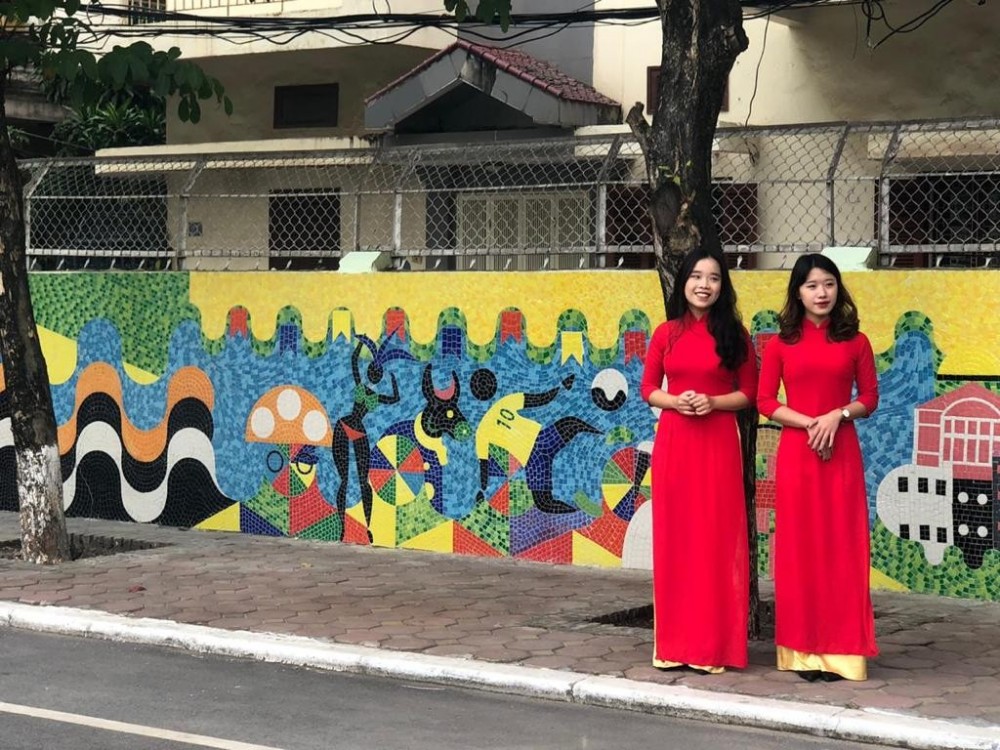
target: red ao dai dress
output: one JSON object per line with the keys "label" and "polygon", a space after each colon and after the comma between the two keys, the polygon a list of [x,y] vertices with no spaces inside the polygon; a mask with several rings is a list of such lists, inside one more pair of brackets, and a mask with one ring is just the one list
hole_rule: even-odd
{"label": "red ao dai dress", "polygon": [[[664,409],[659,418],[652,456],[652,512],[655,639],[653,665],[660,667],[691,666],[716,672],[727,666],[741,668],[747,665],[747,633],[749,568],[741,451],[735,411],[714,411],[702,416],[686,416],[673,409]],[[752,403],[756,393],[756,360],[747,335],[748,358],[736,373],[722,368],[705,316],[699,321],[689,314],[660,325],[653,334],[647,354],[641,390],[644,400],[661,387],[666,374],[666,392],[677,395],[689,390],[716,396],[742,391]]]}
{"label": "red ao dai dress", "polygon": [[[855,680],[867,679],[866,658],[878,655],[869,587],[870,565],[870,537],[863,462],[855,424],[842,421],[837,431],[830,461],[823,461],[809,446],[805,429],[784,427],[776,454],[775,582],[776,636],[779,669],[802,671],[821,670]],[[788,407],[812,418],[859,401],[871,415],[878,403],[878,384],[872,348],[864,333],[842,343],[827,340],[828,319],[819,326],[805,320],[800,340],[792,345],[776,337],[768,344],[762,360],[758,399],[759,412],[769,418],[778,408],[779,382],[783,382]],[[856,383],[857,396],[851,396]]]}

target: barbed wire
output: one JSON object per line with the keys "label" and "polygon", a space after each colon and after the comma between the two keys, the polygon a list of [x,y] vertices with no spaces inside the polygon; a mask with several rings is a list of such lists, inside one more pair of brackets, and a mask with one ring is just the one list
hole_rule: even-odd
{"label": "barbed wire", "polygon": [[[232,265],[245,268],[284,268],[308,261],[318,267],[334,267],[343,255],[359,249],[386,252],[398,261],[473,270],[597,267],[649,261],[652,255],[643,160],[633,137],[622,134],[498,143],[389,146],[303,153],[183,154],[168,157],[62,158],[24,162],[29,254],[42,267],[67,267],[78,262],[156,263],[183,268]],[[1000,266],[1000,119],[945,122],[869,123],[719,129],[713,154],[713,209],[721,241],[729,254],[749,268],[764,256],[841,246],[868,248],[889,264]]]}

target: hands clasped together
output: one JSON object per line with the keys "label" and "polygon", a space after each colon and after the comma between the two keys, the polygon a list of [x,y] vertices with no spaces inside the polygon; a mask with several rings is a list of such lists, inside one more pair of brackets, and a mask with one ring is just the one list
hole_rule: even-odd
{"label": "hands clasped together", "polygon": [[842,418],[839,411],[833,411],[813,419],[806,428],[808,436],[808,446],[817,453],[821,460],[826,461],[830,460],[836,434]]}
{"label": "hands clasped together", "polygon": [[713,397],[707,395],[702,393],[698,393],[693,390],[688,390],[678,395],[676,408],[679,413],[689,416],[703,416],[708,414],[713,411],[714,407]]}

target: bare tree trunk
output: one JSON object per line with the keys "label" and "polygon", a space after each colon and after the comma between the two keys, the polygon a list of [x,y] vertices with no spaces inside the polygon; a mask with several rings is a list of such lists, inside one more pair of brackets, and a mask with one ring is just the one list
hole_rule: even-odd
{"label": "bare tree trunk", "polygon": [[[657,0],[662,26],[662,48],[658,95],[651,128],[645,120],[642,103],[636,103],[625,117],[645,157],[650,196],[650,214],[658,273],[666,307],[684,253],[700,246],[723,253],[712,211],[711,165],[714,135],[728,77],[735,59],[748,47],[739,0]],[[743,458],[750,559],[750,638],[760,637],[760,613],[755,516],[756,409],[752,406],[739,415]]]}
{"label": "bare tree trunk", "polygon": [[6,74],[0,80],[0,352],[6,389],[11,407],[11,424],[16,455],[22,546],[22,554],[26,560],[38,563],[56,563],[69,559],[69,544],[63,509],[61,471],[55,420],[46,365],[42,354],[33,313],[27,274],[22,185],[10,141],[5,109]]}

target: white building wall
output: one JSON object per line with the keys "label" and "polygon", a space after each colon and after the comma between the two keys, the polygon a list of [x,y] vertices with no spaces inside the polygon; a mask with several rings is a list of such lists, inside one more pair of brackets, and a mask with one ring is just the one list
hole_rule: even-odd
{"label": "white building wall", "polygon": [[[948,6],[915,33],[897,35],[875,50],[867,49],[863,15],[853,4],[797,10],[744,23],[751,45],[736,61],[730,80],[729,110],[719,118],[726,122],[757,125],[855,120],[878,120],[992,116],[1000,114],[1000,88],[994,85],[996,66],[996,35],[1000,25],[1000,4],[955,2]],[[603,93],[621,102],[626,112],[635,101],[646,101],[646,67],[659,65],[661,52],[659,19],[637,26],[598,26],[595,32],[594,85]],[[932,0],[889,0],[884,3],[889,18],[901,22],[929,8]],[[649,7],[647,0],[599,0],[596,8]],[[751,113],[750,104],[759,63],[759,81]],[[886,30],[875,23],[875,34]]]}
{"label": "white building wall", "polygon": [[[918,542],[923,546],[928,562],[934,565],[941,564],[947,546],[953,544],[953,511],[951,493],[951,474],[947,470],[910,464],[893,469],[880,483],[877,493],[877,514],[889,531],[899,537],[902,525],[909,526],[909,540]],[[920,525],[929,526],[929,540],[920,540]],[[943,495],[936,492],[936,481],[946,481],[946,490]],[[918,489],[921,478],[928,483],[928,492],[922,493]],[[939,541],[937,529],[945,529],[945,541]],[[906,491],[900,491],[900,479],[906,482]]]}
{"label": "white building wall", "polygon": [[[283,18],[298,19],[370,14],[386,9],[386,3],[372,4],[371,0],[272,0],[253,2],[246,0],[166,0],[166,9],[197,16],[256,18],[263,20]],[[184,58],[208,58],[273,52],[279,48],[270,38],[254,39],[248,36],[227,38],[223,36],[202,34],[194,37],[170,33],[180,23],[149,24],[150,34],[156,34],[156,40],[150,39],[156,49],[181,48]],[[358,47],[358,39],[347,34],[327,33],[306,33],[294,36],[283,33],[275,37],[285,51],[320,50]],[[454,40],[454,32],[422,27],[407,37],[405,44],[438,50]],[[403,4],[391,4],[396,12],[439,14],[443,12],[443,0],[408,0]],[[380,29],[376,27],[363,33],[370,42],[388,42],[398,37],[406,28],[390,27]],[[88,22],[99,25],[102,21],[98,10],[89,9]],[[135,39],[111,37],[108,48],[118,44],[125,46]],[[121,18],[108,16],[104,20],[111,24],[121,23]]]}
{"label": "white building wall", "polygon": [[[433,54],[433,50],[417,47],[397,45],[393,46],[305,51],[277,51],[273,48],[266,54],[217,57],[198,61],[205,72],[221,80],[234,104],[234,113],[227,117],[220,104],[203,101],[201,121],[197,124],[180,122],[175,107],[168,107],[167,143],[174,144],[283,138],[343,137],[364,135],[364,99],[408,71]],[[337,127],[293,129],[274,127],[274,90],[275,86],[318,84],[339,83],[339,114]]]}

